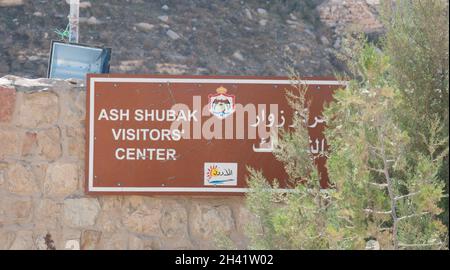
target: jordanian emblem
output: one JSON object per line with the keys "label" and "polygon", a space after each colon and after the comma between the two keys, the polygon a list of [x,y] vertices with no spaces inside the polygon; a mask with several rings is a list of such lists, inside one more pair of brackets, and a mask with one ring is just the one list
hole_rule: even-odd
{"label": "jordanian emblem", "polygon": [[227,117],[232,114],[235,110],[235,96],[233,95],[226,94],[227,90],[227,89],[222,86],[216,89],[217,94],[211,94],[208,96],[209,100],[209,111],[214,115],[220,119],[223,119]]}

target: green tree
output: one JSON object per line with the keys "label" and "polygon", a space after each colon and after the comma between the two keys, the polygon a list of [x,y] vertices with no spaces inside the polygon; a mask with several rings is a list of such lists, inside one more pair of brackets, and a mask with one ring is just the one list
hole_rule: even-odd
{"label": "green tree", "polygon": [[[378,239],[382,248],[442,248],[446,246],[446,228],[437,217],[442,211],[438,206],[444,194],[444,185],[437,177],[443,158],[448,155],[448,137],[442,139],[439,135],[443,128],[442,122],[437,118],[426,119],[427,134],[416,132],[413,139],[404,129],[396,116],[403,106],[403,96],[390,80],[390,58],[375,46],[362,41],[355,41],[349,55],[349,68],[359,80],[352,80],[345,90],[339,90],[335,95],[335,101],[323,112],[328,120],[327,138],[331,146],[328,162],[329,175],[335,185],[340,198],[339,207],[348,209],[348,217],[365,237]],[[425,152],[410,147],[411,141],[419,141],[427,147]]]}
{"label": "green tree", "polygon": [[[411,140],[409,147],[415,151],[408,151],[414,154],[416,149],[426,156],[429,151],[426,141],[430,140],[432,136],[436,136],[441,140],[448,138],[449,134],[449,23],[448,0],[402,0],[398,1],[385,1],[380,13],[386,29],[386,34],[383,46],[383,50],[390,59],[390,75],[392,81],[402,97],[400,106],[397,111],[397,117],[402,129],[409,133]],[[438,178],[446,184],[446,189],[448,194],[449,173],[448,155],[442,159],[440,172]],[[429,128],[431,119],[439,119],[444,125],[436,135],[431,133],[435,131]],[[448,227],[448,198],[441,203],[446,208],[444,219]],[[415,156],[411,156],[407,162],[416,163]],[[422,136],[414,136],[419,131],[427,140],[423,140]]]}
{"label": "green tree", "polygon": [[[343,230],[338,229],[345,226],[344,221],[336,217],[339,213],[335,203],[332,189],[321,189],[317,170],[313,164],[313,157],[309,151],[309,137],[305,119],[308,119],[307,106],[305,102],[305,87],[301,85],[294,85],[297,91],[287,93],[288,100],[293,109],[298,112],[293,119],[295,128],[291,131],[282,132],[280,141],[274,152],[275,157],[282,162],[289,177],[288,182],[295,188],[288,192],[281,192],[277,190],[278,185],[276,179],[271,185],[261,172],[248,168],[250,174],[248,182],[251,190],[247,197],[247,207],[255,215],[257,222],[249,224],[248,233],[250,240],[250,248],[257,249],[342,249],[352,247],[352,238]],[[292,81],[299,81],[297,76]]]}
{"label": "green tree", "polygon": [[[327,154],[329,175],[334,188],[326,190],[320,188],[318,175],[308,151],[308,137],[304,119],[308,119],[306,114],[300,113],[295,117],[295,130],[284,132],[274,153],[276,158],[284,164],[290,181],[296,188],[290,192],[284,193],[277,192],[277,184],[270,185],[261,172],[250,169],[249,183],[251,190],[247,198],[248,209],[257,217],[257,222],[249,227],[250,247],[260,249],[363,249],[367,240],[376,239],[383,249],[428,248],[445,248],[447,230],[438,217],[442,210],[437,206],[444,195],[444,185],[437,177],[442,159],[448,155],[448,138],[441,139],[439,135],[443,127],[439,119],[428,119],[428,135],[415,133],[427,147],[427,153],[409,148],[411,139],[398,122],[397,111],[402,107],[402,96],[399,90],[390,85],[389,58],[381,50],[363,40],[358,42],[352,47],[349,66],[357,80],[351,80],[346,88],[335,92],[335,100],[324,112],[329,127],[326,134],[332,150]],[[290,103],[295,111],[305,112],[304,91],[300,90],[298,95],[288,94]],[[415,155],[415,163],[408,160]]]}
{"label": "green tree", "polygon": [[[439,217],[445,196],[445,182],[448,185],[448,1],[399,0],[394,2],[386,1],[382,11],[387,36],[379,45],[369,44],[363,38],[348,38],[340,57],[348,64],[351,81],[345,89],[336,92],[334,101],[324,112],[328,127],[326,136],[331,148],[329,153],[321,153],[328,156],[328,169],[333,188],[324,191],[319,188],[317,173],[311,161],[312,157],[305,150],[308,146],[308,135],[301,119],[308,119],[307,114],[300,114],[293,131],[283,132],[274,155],[284,164],[290,182],[296,187],[292,192],[280,193],[275,191],[276,185],[270,185],[261,173],[250,169],[249,183],[252,191],[248,194],[247,205],[258,221],[248,227],[252,248],[335,249],[363,249],[368,240],[375,239],[383,249],[437,249],[448,248],[448,230]],[[300,88],[298,95],[288,94],[289,102],[295,111],[304,112],[306,104]]]}

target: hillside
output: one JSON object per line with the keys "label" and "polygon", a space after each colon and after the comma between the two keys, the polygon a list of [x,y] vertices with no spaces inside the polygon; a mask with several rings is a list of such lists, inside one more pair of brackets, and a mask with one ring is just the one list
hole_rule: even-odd
{"label": "hillside", "polygon": [[[206,0],[164,1],[122,0],[98,1],[80,1],[80,43],[112,47],[111,73],[156,73],[189,74],[250,75],[287,75],[286,68],[291,65],[304,76],[326,76],[342,69],[333,56],[333,50],[338,49],[343,32],[352,24],[367,32],[378,32],[380,27],[375,10],[378,1],[370,0],[333,0],[215,1]],[[11,74],[33,78],[46,76],[48,56],[51,40],[58,40],[59,36],[53,31],[66,28],[69,5],[64,1],[0,0],[0,76]]]}

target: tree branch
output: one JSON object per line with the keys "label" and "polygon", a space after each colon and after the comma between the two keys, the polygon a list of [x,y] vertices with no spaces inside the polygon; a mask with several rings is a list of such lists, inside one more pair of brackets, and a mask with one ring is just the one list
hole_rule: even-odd
{"label": "tree branch", "polygon": [[401,217],[398,218],[398,221],[409,218],[414,217],[422,216],[431,213],[429,212],[424,212],[417,214],[413,214]]}
{"label": "tree branch", "polygon": [[414,193],[410,193],[405,195],[395,197],[395,200],[399,200],[404,198],[413,196],[418,194],[421,192],[412,192]]}
{"label": "tree branch", "polygon": [[377,211],[370,209],[367,208],[363,210],[365,211],[365,212],[377,214],[390,214],[388,215],[392,214],[392,210],[386,211]]}
{"label": "tree branch", "polygon": [[368,169],[375,172],[382,173],[383,175],[384,171],[385,170],[374,168],[368,167]]}
{"label": "tree branch", "polygon": [[393,184],[389,171],[389,166],[387,160],[385,149],[384,134],[383,125],[380,133],[379,138],[381,146],[381,153],[382,157],[384,174],[387,185],[388,194],[390,199],[391,210],[391,214],[393,221],[393,241],[394,249],[397,250],[398,248],[398,222],[399,220],[396,211],[396,203]]}
{"label": "tree branch", "polygon": [[[337,217],[349,223],[350,225],[347,226],[351,227],[354,227],[354,223],[347,217],[345,217],[337,215]],[[347,225],[347,224],[345,225],[346,227]]]}
{"label": "tree branch", "polygon": [[376,155],[377,157],[382,158],[382,155],[378,152],[379,150],[380,149],[372,146],[369,146],[370,150],[370,152]]}
{"label": "tree branch", "polygon": [[382,184],[370,182],[369,184],[377,187],[378,188],[382,189],[387,187],[387,184],[386,183]]}

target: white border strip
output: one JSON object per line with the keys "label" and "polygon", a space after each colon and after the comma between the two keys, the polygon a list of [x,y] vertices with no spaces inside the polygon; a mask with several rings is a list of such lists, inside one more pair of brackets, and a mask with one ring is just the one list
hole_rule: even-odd
{"label": "white border strip", "polygon": [[209,188],[187,187],[94,187],[93,191],[100,192],[212,192],[216,193],[223,192],[247,192],[250,190],[247,188]]}
{"label": "white border strip", "polygon": [[[278,80],[238,79],[212,79],[176,78],[116,78],[112,77],[108,78],[102,77],[90,77],[90,98],[89,149],[89,158],[88,191],[91,192],[172,192],[202,192],[225,193],[231,193],[248,192],[250,188],[229,188],[183,187],[94,187],[93,183],[94,177],[93,173],[94,163],[93,157],[94,155],[94,121],[95,99],[95,82],[110,82],[151,83],[181,83],[204,84],[212,83],[219,84],[277,84],[288,85],[302,83],[300,84],[313,85],[346,85],[346,81],[326,80],[303,80],[299,81],[283,80]],[[286,192],[286,189],[280,189],[276,191]]]}
{"label": "white border strip", "polygon": [[326,80],[302,80],[298,81],[284,80],[273,80],[269,79],[265,80],[255,79],[210,79],[200,78],[196,79],[192,78],[116,78],[94,77],[90,78],[96,82],[124,82],[147,83],[180,83],[205,84],[212,83],[221,84],[219,83],[228,84],[279,84],[288,85],[302,83],[300,84],[313,85],[346,85],[346,81]]}

